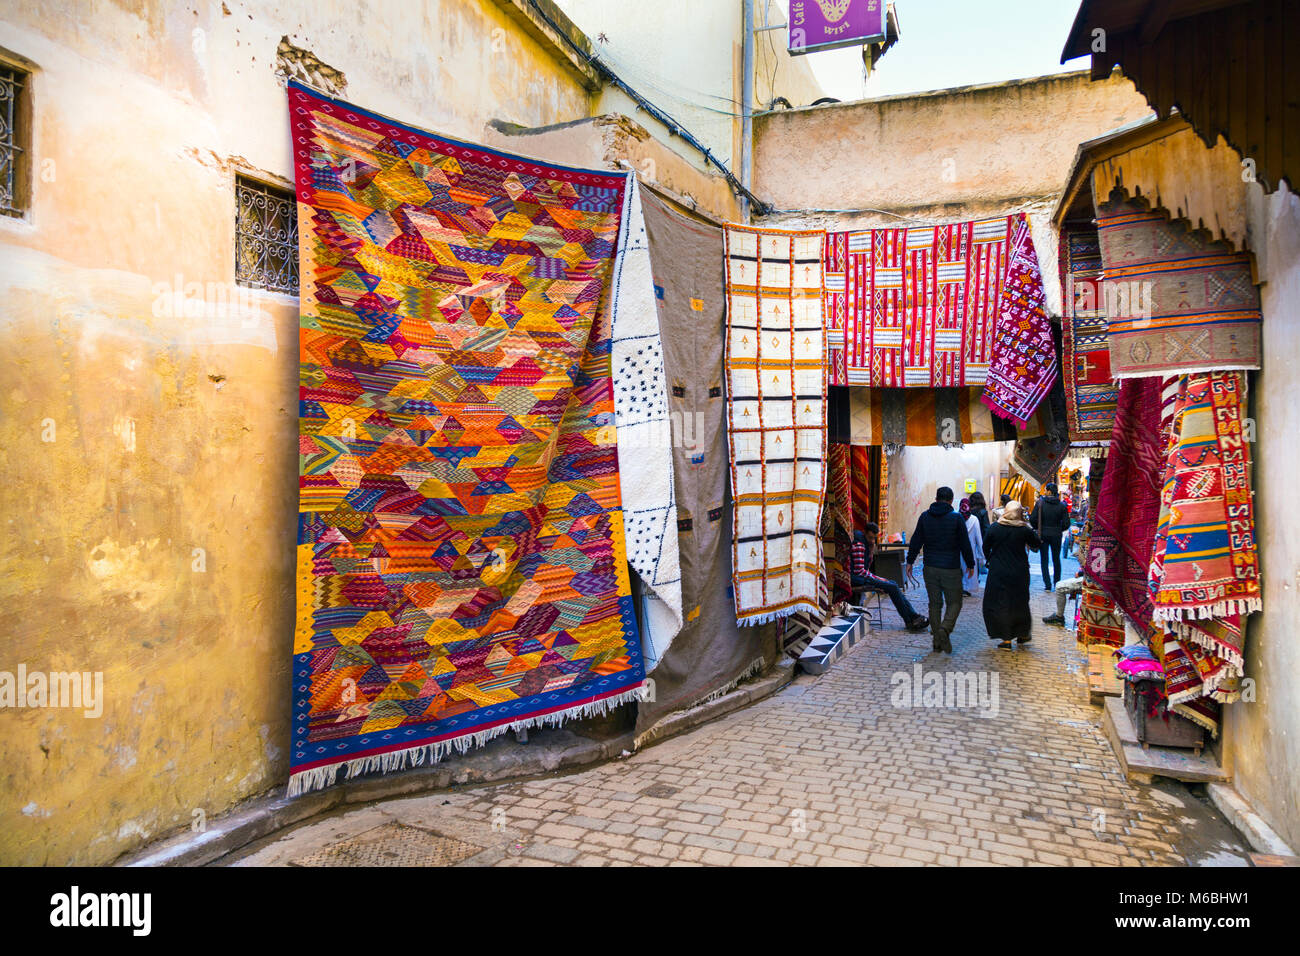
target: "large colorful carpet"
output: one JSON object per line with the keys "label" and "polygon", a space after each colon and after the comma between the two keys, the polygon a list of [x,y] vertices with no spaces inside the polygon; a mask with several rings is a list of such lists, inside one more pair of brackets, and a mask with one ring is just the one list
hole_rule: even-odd
{"label": "large colorful carpet", "polygon": [[1112,601],[1140,634],[1149,630],[1154,615],[1147,578],[1160,506],[1160,479],[1163,469],[1161,425],[1163,384],[1160,378],[1140,378],[1121,381],[1115,422],[1110,439],[1110,449],[1092,523],[1083,574]]}
{"label": "large colorful carpet", "polygon": [[338,772],[393,771],[478,744],[512,727],[553,723],[641,697],[644,675],[627,571],[613,417],[609,319],[600,306],[618,235],[626,176],[549,165],[437,137],[290,83],[289,100],[301,239],[300,496],[290,795],[333,783]]}
{"label": "large colorful carpet", "polygon": [[[1009,302],[1004,302],[1008,267],[1018,233],[1028,234],[1027,219],[1019,215],[945,225],[828,233],[826,245],[826,308],[832,383],[883,388],[985,386],[997,347],[997,332]],[[1010,297],[1012,313],[1037,301],[1030,273],[1039,269],[1030,243],[1017,286],[1025,294]],[[1025,331],[1041,329],[1035,320],[1024,330],[1018,329],[1007,344],[1013,353]],[[1025,388],[1025,380],[1014,375],[1004,382],[1010,392]],[[1026,354],[1018,364],[1008,354],[1007,371],[1025,364]],[[1019,414],[1033,409],[1017,408]]]}
{"label": "large colorful carpet", "polygon": [[1042,277],[1027,218],[1022,213],[1017,219],[1008,254],[1007,268],[986,385],[981,399],[996,415],[1024,428],[1057,379],[1057,347],[1048,315]]}
{"label": "large colorful carpet", "polygon": [[1078,553],[1084,557],[1084,565],[1081,571],[1085,577],[1080,600],[1080,621],[1076,636],[1078,642],[1085,647],[1095,644],[1121,648],[1125,643],[1124,623],[1116,604],[1086,573],[1086,564],[1095,522],[1096,507],[1104,481],[1107,457],[1097,456],[1091,460],[1088,473],[1087,492],[1089,505]]}
{"label": "large colorful carpet", "polygon": [[1236,699],[1244,668],[1244,629],[1246,615],[1262,608],[1250,486],[1250,452],[1242,430],[1246,383],[1242,371],[1180,376],[1169,438],[1160,513],[1151,563],[1149,583],[1157,622],[1164,626],[1167,645],[1180,644],[1180,654],[1196,666],[1195,680],[1170,691],[1170,701],[1181,702],[1205,695],[1222,702]]}
{"label": "large colorful carpet", "polygon": [[1250,451],[1242,431],[1246,380],[1241,371],[1181,376],[1173,419],[1173,434],[1163,476],[1161,507],[1150,570],[1155,619],[1175,622],[1246,614],[1262,608],[1250,481]]}
{"label": "large colorful carpet", "polygon": [[1061,274],[1064,315],[1062,323],[1063,341],[1062,367],[1065,383],[1070,439],[1076,443],[1096,446],[1108,440],[1113,426],[1118,387],[1111,375],[1108,330],[1109,323],[1102,300],[1100,247],[1096,227],[1090,223],[1067,225],[1061,232]]}
{"label": "large colorful carpet", "polygon": [[639,185],[633,175],[626,191],[611,281],[612,362],[615,420],[628,561],[646,587],[646,602],[659,606],[650,611],[662,625],[642,635],[646,669],[652,672],[682,624],[681,570],[679,556],[671,427],[661,334]]}
{"label": "large colorful carpet", "polygon": [[1223,370],[1259,369],[1261,316],[1257,290],[1252,280],[1249,254],[1233,254],[1224,243],[1214,241],[1116,194],[1112,201],[1097,204],[1099,236],[1103,262],[1111,372],[1117,378]]}
{"label": "large colorful carpet", "polygon": [[1040,405],[1031,416],[1023,431],[1018,430],[1011,422],[994,415],[982,400],[980,388],[928,389],[883,389],[853,387],[848,389],[850,409],[850,442],[854,445],[880,445],[892,452],[907,446],[928,446],[957,447],[975,442],[1012,441],[1022,437],[1033,437],[1044,433],[1042,417],[1046,410]]}
{"label": "large colorful carpet", "polygon": [[[770,628],[737,628],[733,596],[730,542],[732,525],[723,377],[725,308],[722,230],[675,211],[648,190],[641,191],[663,347],[673,434],[674,479],[678,506],[677,538],[682,570],[683,625],[652,674],[653,692],[638,705],[637,734],[650,734],[655,723],[672,711],[686,709],[733,687],[737,681],[760,670],[774,655]],[[660,621],[654,605],[647,606],[647,631],[673,629],[672,620]]]}
{"label": "large colorful carpet", "polygon": [[822,567],[820,527],[825,481],[827,383],[822,279],[824,232],[768,230],[732,225],[725,227],[728,301],[726,362],[732,485],[734,498],[733,566],[737,620],[743,625],[759,624],[803,609],[819,614],[818,577]]}

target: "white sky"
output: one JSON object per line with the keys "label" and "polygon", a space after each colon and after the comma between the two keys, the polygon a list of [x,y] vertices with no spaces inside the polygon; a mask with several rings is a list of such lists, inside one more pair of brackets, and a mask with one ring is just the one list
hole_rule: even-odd
{"label": "white sky", "polygon": [[[849,100],[1030,77],[1086,67],[1087,59],[1082,57],[1063,66],[1057,62],[1081,0],[894,0],[901,38],[879,62],[876,73],[864,86],[860,47],[805,55],[815,75],[831,97]],[[773,38],[785,43],[785,31],[778,31]],[[788,12],[788,0],[777,1]]]}

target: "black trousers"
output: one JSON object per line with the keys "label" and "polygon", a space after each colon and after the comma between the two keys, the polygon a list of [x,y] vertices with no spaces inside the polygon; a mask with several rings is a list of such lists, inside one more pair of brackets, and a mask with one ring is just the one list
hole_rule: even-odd
{"label": "black trousers", "polygon": [[[1058,533],[1054,535],[1046,534],[1042,535],[1042,547],[1040,551],[1041,568],[1045,589],[1050,590],[1061,580],[1061,560],[1062,534]],[[1049,553],[1051,561],[1053,574],[1049,574]]]}
{"label": "black trousers", "polygon": [[929,617],[932,636],[932,647],[936,650],[951,650],[950,635],[955,626],[963,603],[961,568],[945,569],[923,565],[923,578],[929,602]]}

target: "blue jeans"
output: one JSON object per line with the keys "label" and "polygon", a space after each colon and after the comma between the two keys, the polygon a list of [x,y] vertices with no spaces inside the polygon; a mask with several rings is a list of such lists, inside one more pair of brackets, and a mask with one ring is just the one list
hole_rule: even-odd
{"label": "blue jeans", "polygon": [[[1045,590],[1052,590],[1055,583],[1059,583],[1061,579],[1061,560],[1062,538],[1059,534],[1054,536],[1045,534],[1042,538],[1042,547],[1040,553],[1041,568]],[[1049,554],[1054,574],[1054,578],[1049,572]]]}
{"label": "blue jeans", "polygon": [[889,596],[896,610],[902,619],[905,626],[910,624],[919,616],[903,593],[901,588],[896,582],[872,578],[853,577],[853,584],[854,588],[861,588],[886,594]]}

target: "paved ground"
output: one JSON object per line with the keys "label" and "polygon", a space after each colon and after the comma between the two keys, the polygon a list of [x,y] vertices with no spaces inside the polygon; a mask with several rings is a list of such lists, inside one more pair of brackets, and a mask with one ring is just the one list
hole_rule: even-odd
{"label": "paved ground", "polygon": [[[998,651],[984,633],[977,594],[966,601],[949,656],[929,653],[930,635],[878,630],[821,678],[804,677],[766,701],[620,761],[563,777],[390,801],[327,818],[251,849],[236,865],[328,865],[406,863],[523,866],[557,864],[1183,865],[1188,863],[1246,865],[1246,849],[1216,811],[1181,785],[1143,788],[1127,783],[1099,726],[1101,709],[1089,706],[1073,632],[1038,624],[1033,642],[1012,652]],[[901,674],[910,679],[921,673],[972,674],[997,696],[960,706],[916,706],[916,695],[901,694]],[[1034,592],[1035,621],[1050,610],[1052,598],[1038,587]],[[886,604],[886,628],[900,624]]]}

